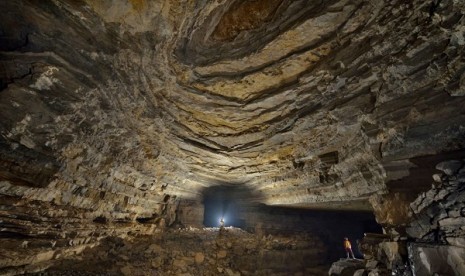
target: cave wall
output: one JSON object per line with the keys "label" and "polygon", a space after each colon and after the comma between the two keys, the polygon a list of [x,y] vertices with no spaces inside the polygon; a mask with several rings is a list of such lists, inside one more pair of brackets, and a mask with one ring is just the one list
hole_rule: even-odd
{"label": "cave wall", "polygon": [[[149,90],[149,85],[141,76],[130,73],[142,68],[143,64],[136,65],[144,54],[139,44],[127,44],[132,40],[145,35],[118,34],[119,27],[106,23],[81,1],[1,1],[0,8],[4,13],[1,23],[0,57],[1,61],[0,122],[0,229],[2,242],[0,267],[3,273],[18,273],[40,269],[42,263],[81,252],[87,247],[95,246],[103,237],[114,236],[126,237],[128,233],[151,233],[162,226],[171,224],[175,217],[175,199],[163,192],[166,183],[161,183],[153,177],[153,173],[163,171],[156,159],[163,159],[156,144],[159,140],[154,133],[144,136],[145,122],[154,120],[156,110],[143,93]],[[149,36],[144,41],[153,40]]]}
{"label": "cave wall", "polygon": [[[459,158],[442,161],[433,166],[435,171],[433,175],[425,171],[425,166],[417,169],[430,177],[430,186],[422,192],[413,200],[406,200],[406,197],[398,197],[393,200],[386,200],[383,204],[390,207],[384,209],[382,216],[377,216],[377,220],[383,222],[384,234],[366,234],[360,242],[360,247],[366,262],[354,265],[346,261],[338,261],[332,265],[331,271],[339,271],[334,275],[342,275],[350,270],[358,270],[358,274],[401,275],[463,275],[465,271],[463,260],[465,256],[465,235],[464,231],[465,203],[465,166],[465,159]],[[423,157],[429,161],[443,159],[444,156]],[[464,153],[456,152],[450,156],[460,157]],[[409,202],[407,211],[398,212]],[[423,164],[430,167],[434,162]],[[383,209],[378,207],[376,212]],[[404,190],[403,195],[407,196]]]}
{"label": "cave wall", "polygon": [[413,269],[418,275],[423,274],[439,274],[460,275],[465,273],[465,266],[463,262],[465,255],[465,234],[464,230],[465,222],[465,159],[449,160],[437,164],[436,167],[441,172],[434,175],[434,181],[430,189],[422,194],[410,205],[411,209],[412,221],[408,224],[407,231],[407,235],[415,239],[415,242],[410,244],[410,253],[413,265]]}

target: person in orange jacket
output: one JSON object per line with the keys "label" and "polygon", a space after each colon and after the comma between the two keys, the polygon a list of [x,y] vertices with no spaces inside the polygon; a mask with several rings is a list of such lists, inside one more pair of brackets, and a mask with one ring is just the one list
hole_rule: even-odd
{"label": "person in orange jacket", "polygon": [[344,240],[344,247],[347,255],[347,259],[349,259],[349,253],[352,257],[352,259],[355,259],[351,246],[351,244],[347,237],[345,237]]}

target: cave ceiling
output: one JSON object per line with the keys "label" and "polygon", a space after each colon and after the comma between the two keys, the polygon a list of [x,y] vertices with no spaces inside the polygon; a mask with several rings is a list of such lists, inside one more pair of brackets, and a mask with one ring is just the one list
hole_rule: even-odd
{"label": "cave ceiling", "polygon": [[465,4],[461,1],[394,1],[332,0],[328,1],[276,0],[193,1],[189,0],[150,1],[138,0],[72,1],[55,0],[51,1],[1,1],[0,8],[3,12],[0,27],[0,195],[103,212],[150,213],[160,202],[175,198],[196,199],[206,188],[218,185],[243,185],[252,191],[250,199],[266,204],[306,207],[368,209],[367,200],[371,195],[389,193],[388,181],[406,178],[418,157],[459,151],[465,149],[465,37]]}

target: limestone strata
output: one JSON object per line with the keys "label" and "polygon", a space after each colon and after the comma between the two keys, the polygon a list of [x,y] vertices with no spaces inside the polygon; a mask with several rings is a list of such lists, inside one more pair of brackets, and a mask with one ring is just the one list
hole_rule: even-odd
{"label": "limestone strata", "polygon": [[[120,183],[128,189],[127,195],[136,205],[151,204],[136,193],[149,191],[152,199],[163,193],[195,198],[202,187],[214,185],[219,181],[245,184],[260,192],[263,202],[270,204],[304,204],[365,199],[372,194],[385,191],[386,163],[463,147],[463,98],[454,91],[463,89],[461,55],[464,45],[460,35],[463,5],[456,1],[445,1],[430,14],[429,4],[422,1],[401,4],[396,2],[330,1],[310,5],[305,1],[276,1],[269,5],[239,1],[207,3],[196,5],[178,2],[154,3],[122,0],[114,5],[104,1],[100,4],[84,3],[2,3],[2,9],[11,11],[4,21],[5,30],[20,18],[23,23],[5,31],[2,56],[4,71],[2,79],[2,150],[6,152],[14,150],[16,154],[3,162],[16,162],[32,151],[38,166],[49,159],[50,174],[63,181],[105,192]],[[1,173],[9,183],[34,171]],[[253,12],[241,13],[245,9],[261,12],[259,17]]]}
{"label": "limestone strata", "polygon": [[435,181],[432,185],[432,189],[420,195],[411,205],[411,209],[413,221],[406,230],[409,235],[419,240],[424,241],[449,244],[454,246],[465,247],[465,233],[463,227],[465,224],[465,191],[464,187],[465,181],[465,162],[462,160],[450,160],[438,164],[437,168],[443,171],[443,173],[435,175]]}
{"label": "limestone strata", "polygon": [[[144,233],[174,223],[179,199],[201,202],[203,190],[220,185],[244,186],[253,192],[253,202],[304,208],[370,210],[372,204],[383,225],[407,224],[409,217],[405,209],[420,194],[430,188],[420,175],[432,176],[434,170],[420,161],[429,156],[445,158],[444,154],[465,149],[464,47],[465,6],[462,1],[381,1],[344,0],[314,1],[299,0],[167,1],[123,0],[25,1],[1,1],[0,50],[0,233],[18,243],[19,236],[28,241],[40,235],[49,240],[60,231],[66,236],[107,235],[113,229],[118,236],[137,228]],[[65,217],[65,230],[56,230],[52,227],[59,216]],[[401,211],[398,217],[387,216],[388,208],[395,205]],[[0,252],[9,257],[15,251]]]}

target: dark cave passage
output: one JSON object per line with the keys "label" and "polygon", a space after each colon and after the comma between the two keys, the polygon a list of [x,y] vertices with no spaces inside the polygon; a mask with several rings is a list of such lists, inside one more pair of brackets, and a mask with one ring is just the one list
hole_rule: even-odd
{"label": "dark cave passage", "polygon": [[205,190],[203,199],[204,209],[203,225],[207,227],[220,227],[220,220],[223,218],[225,226],[231,226],[239,228],[243,228],[246,226],[245,219],[243,216],[244,210],[247,210],[246,202],[253,194],[251,191],[243,187],[231,186],[215,186]]}
{"label": "dark cave passage", "polygon": [[382,233],[382,228],[376,221],[373,213],[366,211],[352,211],[320,210],[274,206],[269,206],[251,201],[257,196],[251,191],[242,187],[228,186],[215,186],[205,190],[203,199],[204,209],[203,225],[207,227],[220,227],[220,218],[224,218],[225,226],[237,227],[258,235],[286,235],[290,236],[302,233],[312,235],[322,241],[326,249],[326,261],[331,262],[346,256],[342,245],[344,237],[348,237],[352,244],[354,253],[357,258],[364,258],[358,247],[358,241],[362,239],[365,233]]}

